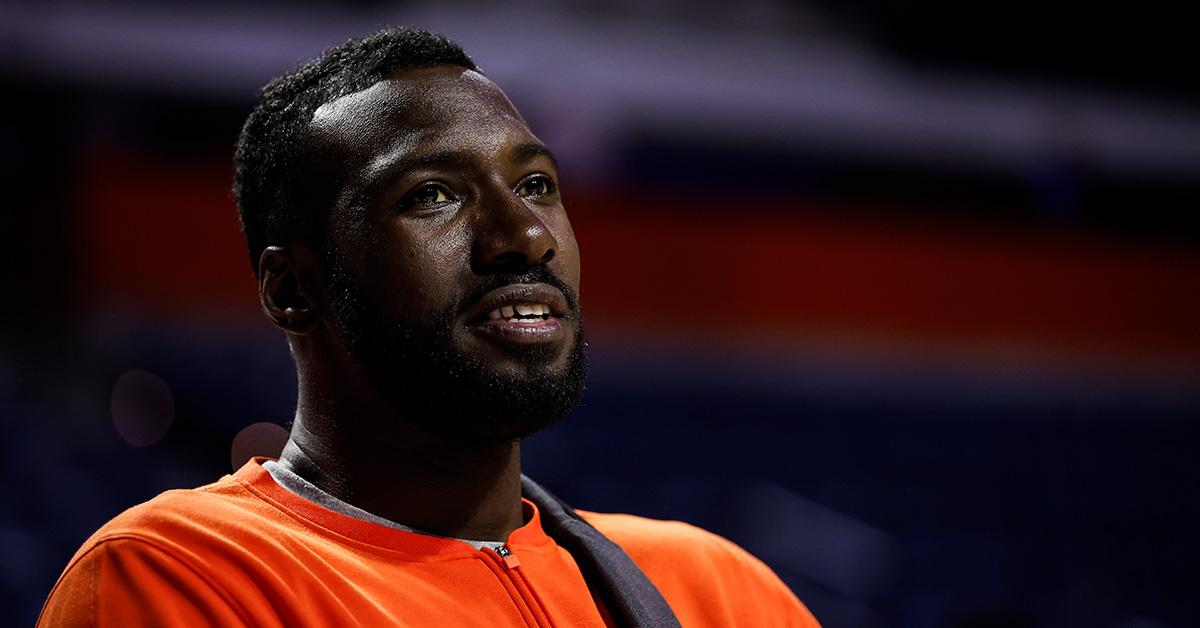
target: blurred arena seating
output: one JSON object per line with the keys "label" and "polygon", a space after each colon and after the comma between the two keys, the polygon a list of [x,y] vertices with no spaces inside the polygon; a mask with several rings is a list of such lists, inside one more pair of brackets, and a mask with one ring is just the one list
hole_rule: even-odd
{"label": "blurred arena seating", "polygon": [[523,3],[519,10],[478,3],[147,3],[10,2],[0,7],[0,42],[10,61],[0,68],[0,161],[6,182],[3,263],[10,286],[0,338],[0,419],[5,483],[0,496],[0,618],[29,625],[70,554],[103,521],[163,490],[209,483],[251,452],[270,454],[294,407],[295,380],[284,340],[260,315],[229,189],[231,148],[258,86],[319,50],[386,24],[422,25],[459,39],[561,157],[565,199],[581,244],[591,357],[588,393],[576,415],[528,441],[527,473],[576,506],[688,521],[728,536],[772,565],[828,627],[1145,626],[1200,625],[1191,582],[1200,551],[1200,474],[1194,456],[1200,422],[1200,93],[1186,59],[1195,58],[1197,15],[1148,4],[1115,12],[1027,2],[892,8],[883,3],[756,0],[733,12],[716,2]]}

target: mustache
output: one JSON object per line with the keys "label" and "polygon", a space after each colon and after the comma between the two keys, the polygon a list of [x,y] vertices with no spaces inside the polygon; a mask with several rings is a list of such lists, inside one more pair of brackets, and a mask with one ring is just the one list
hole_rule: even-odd
{"label": "mustache", "polygon": [[526,283],[543,283],[554,287],[563,293],[569,309],[573,314],[577,314],[579,310],[579,302],[577,293],[560,278],[543,265],[537,265],[519,273],[502,272],[487,276],[483,281],[464,296],[459,305],[460,312],[481,300],[484,296],[493,290],[513,284]]}

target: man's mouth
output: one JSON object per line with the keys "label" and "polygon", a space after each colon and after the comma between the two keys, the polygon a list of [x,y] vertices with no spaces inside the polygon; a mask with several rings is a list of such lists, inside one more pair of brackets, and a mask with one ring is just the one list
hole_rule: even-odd
{"label": "man's mouth", "polygon": [[563,329],[563,320],[567,313],[567,303],[562,291],[547,284],[536,283],[532,284],[514,284],[491,291],[485,295],[467,313],[468,329],[499,345],[513,347],[563,342],[569,336]]}

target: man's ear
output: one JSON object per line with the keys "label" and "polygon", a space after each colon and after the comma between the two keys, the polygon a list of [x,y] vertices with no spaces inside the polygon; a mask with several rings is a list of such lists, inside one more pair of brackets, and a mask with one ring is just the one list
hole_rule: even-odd
{"label": "man's ear", "polygon": [[259,260],[259,286],[260,302],[264,312],[276,325],[290,334],[305,335],[313,331],[319,318],[317,291],[314,283],[320,274],[315,255],[305,246],[270,246],[263,250]]}

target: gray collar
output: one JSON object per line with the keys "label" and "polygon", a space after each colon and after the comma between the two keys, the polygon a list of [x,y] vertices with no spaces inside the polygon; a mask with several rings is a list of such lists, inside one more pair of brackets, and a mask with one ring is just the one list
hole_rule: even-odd
{"label": "gray collar", "polygon": [[262,465],[275,482],[290,492],[318,505],[344,515],[406,532],[460,541],[469,545],[478,550],[486,547],[494,549],[498,546],[503,545],[505,541],[484,541],[441,536],[418,530],[373,514],[343,501],[313,484],[277,462],[273,460],[267,460]]}

